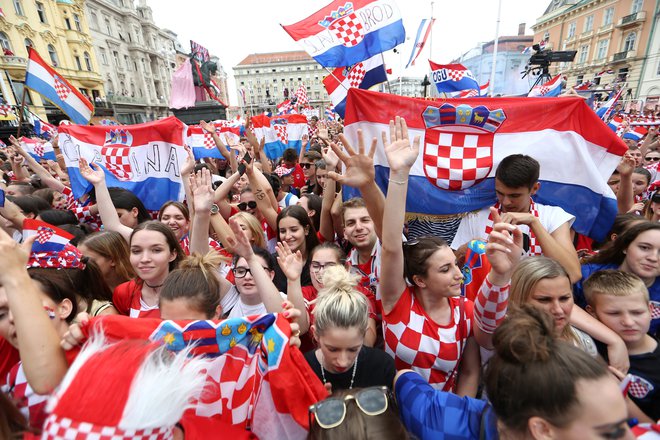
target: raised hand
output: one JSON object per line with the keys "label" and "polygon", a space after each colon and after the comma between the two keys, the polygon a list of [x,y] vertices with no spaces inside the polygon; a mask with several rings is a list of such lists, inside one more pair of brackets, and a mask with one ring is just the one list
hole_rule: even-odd
{"label": "raised hand", "polygon": [[622,176],[628,176],[632,175],[636,162],[634,157],[629,153],[631,152],[626,152],[622,158],[619,164],[616,169]]}
{"label": "raised hand", "polygon": [[76,323],[70,325],[68,331],[64,335],[59,345],[66,351],[70,350],[74,348],[83,344],[86,339],[82,330],[82,326],[88,324],[90,317],[86,312],[81,312],[76,317]]}
{"label": "raised hand", "polygon": [[3,269],[0,273],[0,284],[4,284],[18,275],[25,272],[30,252],[33,244],[38,236],[34,235],[28,238],[20,245],[2,229],[0,229],[0,253],[3,257]]}
{"label": "raised hand", "polygon": [[335,143],[330,144],[331,149],[344,164],[346,168],[344,174],[339,174],[334,171],[328,171],[328,177],[336,181],[356,188],[360,188],[373,183],[375,178],[375,171],[373,161],[377,139],[373,137],[369,151],[365,155],[365,147],[362,130],[357,130],[358,144],[358,148],[357,152],[353,149],[344,135],[340,135],[341,142],[344,146],[345,152]]}
{"label": "raised hand", "polygon": [[325,122],[319,121],[317,124],[318,131],[317,133],[317,137],[322,140],[325,144],[329,143],[329,135],[327,126]]}
{"label": "raised hand", "polygon": [[336,170],[337,166],[339,162],[339,158],[335,152],[329,147],[325,147],[322,151],[322,156],[326,164],[326,170],[331,171]]}
{"label": "raised hand", "polygon": [[302,144],[304,146],[306,146],[308,141],[309,141],[309,137],[308,134],[303,134],[301,138]]}
{"label": "raised hand", "polygon": [[277,255],[277,260],[280,268],[288,280],[296,280],[300,278],[304,266],[304,262],[300,251],[292,252],[287,243],[283,242],[278,242],[276,247]]}
{"label": "raised hand", "polygon": [[97,164],[93,162],[89,164],[82,156],[79,160],[79,171],[82,177],[95,186],[101,184],[105,182],[105,174],[102,168]]}
{"label": "raised hand", "polygon": [[184,145],[184,149],[187,155],[187,156],[181,169],[181,175],[185,177],[191,174],[194,169],[196,163],[194,157],[192,150],[189,145]]}
{"label": "raised hand", "polygon": [[216,133],[216,129],[214,125],[205,121],[201,120],[200,120],[199,124],[201,128],[207,132],[212,134]]}
{"label": "raised hand", "polygon": [[493,229],[489,235],[486,247],[486,254],[490,263],[492,268],[490,277],[493,284],[502,285],[508,283],[512,273],[521,258],[523,238],[522,233],[516,226],[506,222],[502,219],[495,208],[491,207],[491,213],[493,220]]}
{"label": "raised hand", "polygon": [[407,125],[403,118],[396,116],[395,120],[390,122],[389,126],[390,136],[388,143],[386,132],[382,132],[382,139],[391,172],[403,171],[408,172],[417,159],[419,154],[420,137],[416,136],[411,145],[409,137]]}
{"label": "raised hand", "polygon": [[252,246],[247,237],[245,233],[238,222],[236,218],[229,218],[229,225],[235,237],[228,236],[226,239],[234,251],[234,253],[248,260],[253,254]]}
{"label": "raised hand", "polygon": [[208,213],[210,210],[214,200],[214,191],[212,188],[212,182],[210,170],[203,168],[194,175],[190,175],[190,185],[193,198],[193,205],[196,213]]}
{"label": "raised hand", "polygon": [[20,141],[17,139],[12,135],[9,138],[11,145],[9,148],[13,151],[15,155],[19,155],[22,157],[27,157],[28,154],[22,146]]}

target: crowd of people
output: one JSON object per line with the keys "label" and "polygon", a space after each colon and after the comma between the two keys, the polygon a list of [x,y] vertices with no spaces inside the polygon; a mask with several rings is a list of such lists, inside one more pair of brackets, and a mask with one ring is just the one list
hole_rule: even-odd
{"label": "crowd of people", "polygon": [[[0,438],[101,438],[93,426],[111,427],[119,438],[204,438],[202,418],[189,416],[191,397],[204,386],[205,357],[185,352],[169,356],[160,348],[129,338],[111,344],[100,335],[90,338],[85,328],[91,321],[102,324],[118,314],[128,320],[150,318],[179,321],[227,319],[274,313],[288,317],[292,330],[289,344],[302,351],[315,380],[324,386],[328,394],[309,408],[309,438],[316,439],[514,439],[627,439],[660,431],[660,203],[660,138],[655,127],[639,142],[633,142],[608,182],[617,197],[619,214],[605,243],[596,243],[570,229],[575,217],[559,207],[534,202],[539,186],[540,163],[530,156],[515,154],[501,160],[495,174],[496,205],[464,215],[450,237],[407,234],[405,210],[410,170],[420,154],[420,138],[410,139],[406,121],[396,116],[380,139],[346,139],[340,122],[311,119],[301,150],[287,149],[278,160],[269,160],[248,124],[240,143],[228,146],[211,124],[199,123],[212,136],[223,158],[195,160],[191,150],[181,170],[186,200],[165,202],[158,212],[148,212],[139,198],[126,189],[108,187],[102,166],[80,159],[79,172],[94,188],[86,197],[75,199],[55,137],[52,142],[58,161],[37,161],[14,137],[0,153],[4,198],[0,234]],[[179,409],[162,414],[154,403],[111,404],[127,391],[139,365],[143,380],[169,392],[164,398]],[[465,254],[476,245],[484,249],[490,267],[474,295],[463,290]],[[60,250],[36,250],[35,243],[46,244],[50,238],[27,233],[32,220],[44,222],[73,236]],[[386,193],[375,182],[374,152],[381,141],[390,170]],[[90,408],[135,421],[132,431],[101,423]],[[214,426],[217,436],[251,437],[243,426]],[[77,418],[63,420],[61,409],[75,401]],[[345,200],[341,192],[344,186],[358,188],[362,197]],[[94,369],[116,366],[104,379]]]}

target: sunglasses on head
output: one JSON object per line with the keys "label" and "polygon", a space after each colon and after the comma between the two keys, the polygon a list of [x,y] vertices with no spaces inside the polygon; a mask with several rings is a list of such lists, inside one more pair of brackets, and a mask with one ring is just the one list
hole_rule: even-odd
{"label": "sunglasses on head", "polygon": [[300,166],[305,169],[309,169],[315,164],[309,163],[301,163]]}
{"label": "sunglasses on head", "polygon": [[332,429],[342,424],[345,418],[347,409],[346,404],[347,400],[354,400],[359,409],[365,414],[372,416],[383,414],[388,409],[388,389],[384,386],[378,387],[370,387],[361,390],[352,395],[351,394],[338,398],[328,398],[309,407],[309,421],[311,427],[311,415],[314,414],[316,422],[319,426],[325,429]]}
{"label": "sunglasses on head", "polygon": [[242,202],[237,205],[240,211],[245,211],[249,208],[250,209],[255,209],[257,206],[257,202],[255,201],[251,201],[247,202]]}

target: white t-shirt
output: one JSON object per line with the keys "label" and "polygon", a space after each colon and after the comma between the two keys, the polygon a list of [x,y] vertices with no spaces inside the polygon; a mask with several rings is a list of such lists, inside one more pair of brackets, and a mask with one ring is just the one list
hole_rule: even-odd
{"label": "white t-shirt", "polygon": [[[462,219],[455,236],[451,244],[451,249],[456,249],[474,239],[487,240],[486,228],[490,211],[490,207],[468,214],[468,215]],[[535,203],[535,207],[537,211],[541,223],[545,230],[552,233],[567,221],[571,227],[575,219],[574,215],[569,214],[559,207],[546,205]],[[522,233],[529,235],[529,225],[518,225]]]}
{"label": "white t-shirt", "polygon": [[[240,295],[235,286],[232,286],[227,293],[221,300],[221,306],[224,314],[228,309],[230,311],[226,318],[234,318],[255,315],[260,315],[267,314],[268,312],[264,304],[260,303],[253,305],[248,305],[242,302]],[[280,291],[281,299],[286,300],[286,295]]]}
{"label": "white t-shirt", "polygon": [[285,193],[285,197],[278,201],[278,203],[279,207],[283,209],[289,206],[298,204],[299,199],[300,198],[291,193]]}

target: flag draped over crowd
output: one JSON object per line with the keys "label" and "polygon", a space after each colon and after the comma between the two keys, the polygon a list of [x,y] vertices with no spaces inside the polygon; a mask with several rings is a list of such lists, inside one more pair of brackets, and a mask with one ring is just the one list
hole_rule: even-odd
{"label": "flag draped over crowd", "polygon": [[[109,340],[127,339],[149,339],[163,344],[171,351],[178,352],[190,344],[195,344],[190,354],[214,358],[207,372],[207,384],[193,409],[198,416],[218,418],[227,423],[244,428],[249,428],[261,439],[307,439],[308,421],[308,407],[323,398],[327,394],[321,382],[314,374],[298,349],[288,346],[291,330],[287,320],[280,315],[268,314],[220,321],[172,321],[146,318],[136,319],[120,316],[105,316],[100,323],[103,332]],[[82,328],[87,337],[94,327],[97,317]]]}
{"label": "flag draped over crowd", "polygon": [[78,198],[90,191],[93,186],[79,174],[78,159],[82,157],[103,167],[108,187],[120,187],[130,190],[141,200],[147,209],[156,211],[168,200],[182,200],[183,192],[180,169],[186,157],[183,147],[185,138],[185,125],[175,117],[169,117],[158,121],[127,126],[89,126],[67,125],[59,126],[59,147],[62,152],[70,179],[74,197]]}
{"label": "flag draped over crowd", "polygon": [[394,0],[358,0],[348,1],[336,0],[310,16],[294,24],[282,28],[296,41],[320,64],[325,67],[335,67],[350,66],[395,47],[405,41],[405,31],[400,13]]}
{"label": "flag draped over crowd", "polygon": [[[620,161],[627,148],[581,99],[561,98],[538,100],[523,98],[478,98],[431,101],[353,89],[349,92],[344,130],[352,144],[357,145],[356,132],[362,128],[365,139],[380,138],[390,119],[400,116],[407,121],[411,138],[421,137],[420,155],[411,170],[409,192],[417,196],[407,198],[406,212],[427,215],[461,214],[495,204],[494,175],[499,162],[508,155],[519,153],[531,155],[541,163],[540,188],[536,197],[540,203],[559,206],[577,217],[572,227],[578,232],[601,240],[609,230],[617,211],[616,199],[606,182]],[[389,170],[381,145],[374,156],[378,185],[386,189]],[[344,198],[356,195],[356,190],[346,187]]]}

